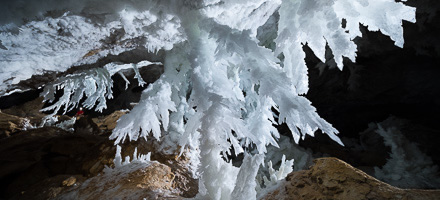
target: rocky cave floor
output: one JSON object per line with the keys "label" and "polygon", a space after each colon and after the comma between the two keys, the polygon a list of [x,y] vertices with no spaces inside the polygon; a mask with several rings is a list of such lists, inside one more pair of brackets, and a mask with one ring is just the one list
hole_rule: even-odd
{"label": "rocky cave floor", "polygon": [[[112,193],[125,193],[127,199],[136,199],[142,197],[147,197],[151,199],[179,199],[193,197],[198,193],[197,180],[193,179],[186,165],[188,161],[184,156],[180,157],[176,155],[165,155],[157,151],[157,143],[143,140],[124,144],[122,156],[132,155],[136,146],[141,153],[152,152],[151,160],[158,161],[151,165],[137,170],[128,174],[117,174],[119,181],[115,183],[116,177],[112,179],[104,178],[101,174],[105,166],[112,167],[116,149],[112,141],[108,140],[109,135],[115,126],[117,119],[126,112],[117,111],[108,115],[92,118],[88,116],[81,117],[73,126],[75,132],[70,132],[54,126],[50,126],[25,130],[24,125],[27,119],[29,123],[37,123],[46,115],[39,112],[43,105],[41,97],[21,105],[2,110],[0,114],[0,129],[1,133],[0,146],[0,169],[1,199],[64,199],[65,195],[74,191],[84,199],[101,199],[103,195],[99,191],[117,183],[120,187],[113,187]],[[331,157],[317,158],[308,169],[294,172],[288,175],[285,182],[261,198],[266,199],[440,199],[440,190],[401,189],[379,181],[366,173],[337,158]],[[330,144],[319,144],[322,150],[334,156],[338,156],[343,159],[349,156],[345,151],[339,152]],[[70,116],[59,116],[60,120],[57,124],[70,119]],[[376,155],[376,160],[386,159],[386,151],[382,157]],[[89,181],[87,188],[81,188],[82,183]],[[369,161],[374,165],[379,164]],[[362,152],[367,154],[372,152]]]}
{"label": "rocky cave floor", "polygon": [[[0,145],[0,174],[1,194],[0,199],[55,199],[73,190],[78,190],[83,182],[95,178],[92,182],[96,188],[105,185],[114,184],[115,180],[101,180],[99,175],[106,166],[112,168],[116,150],[116,146],[108,138],[117,121],[125,112],[117,111],[109,115],[96,118],[85,116],[79,118],[72,127],[75,131],[69,131],[56,127],[56,125],[24,130],[25,120],[30,119],[30,123],[41,121],[45,115],[39,112],[43,105],[41,97],[30,102],[0,112],[0,130],[1,134]],[[134,196],[126,198],[133,199],[143,196],[159,198],[164,194],[157,191],[170,191],[172,196],[187,197],[193,197],[198,192],[197,183],[186,167],[187,160],[182,156],[161,154],[155,150],[156,144],[141,140],[122,145],[122,157],[131,156],[136,148],[142,153],[152,152],[151,159],[154,164],[129,174],[121,175],[120,188],[114,192],[131,191]],[[89,185],[87,190],[79,191],[80,196],[86,194],[90,196],[86,199],[101,199],[98,190],[92,190],[93,186]],[[70,119],[70,116],[59,116],[60,121],[55,124],[59,124]]]}

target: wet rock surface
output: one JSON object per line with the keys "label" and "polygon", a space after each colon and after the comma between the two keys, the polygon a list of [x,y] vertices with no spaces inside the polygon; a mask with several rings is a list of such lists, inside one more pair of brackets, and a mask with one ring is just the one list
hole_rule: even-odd
{"label": "wet rock surface", "polygon": [[440,198],[440,190],[424,190],[400,189],[379,181],[363,172],[336,158],[322,158],[314,160],[313,166],[309,169],[291,173],[287,176],[286,181],[261,199],[277,199],[281,200],[288,199],[302,199],[306,200],[331,199],[351,200],[356,199],[360,200],[365,199],[373,199],[380,200],[391,199],[434,200]]}

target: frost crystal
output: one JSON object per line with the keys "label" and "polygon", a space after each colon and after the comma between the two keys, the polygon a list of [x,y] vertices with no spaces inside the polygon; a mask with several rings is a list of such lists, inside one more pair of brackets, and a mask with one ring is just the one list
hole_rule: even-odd
{"label": "frost crystal", "polygon": [[[136,74],[135,77],[139,80],[139,85],[143,85],[146,83],[139,74],[138,67],[142,67],[154,64],[162,64],[160,63],[154,63],[147,61],[142,61],[136,64],[124,64],[110,63],[101,68],[92,69],[63,77],[45,86],[42,94],[44,101],[53,102],[55,99],[55,91],[59,89],[63,89],[63,94],[56,103],[41,110],[42,111],[47,111],[54,110],[53,114],[56,114],[63,105],[64,107],[64,114],[69,111],[78,106],[79,103],[85,95],[86,99],[82,104],[85,108],[92,109],[98,101],[99,103],[94,110],[102,112],[102,110],[106,108],[106,99],[110,99],[113,98],[111,89],[113,85],[112,75],[119,72],[124,69],[133,68]],[[130,84],[122,73],[119,74]]]}
{"label": "frost crystal", "polygon": [[[355,61],[356,55],[356,46],[351,39],[360,36],[359,23],[368,26],[369,30],[379,30],[393,39],[398,47],[403,45],[402,20],[415,22],[415,9],[393,0],[258,0],[254,1],[236,0],[172,0],[168,1],[148,0],[112,1],[105,3],[97,1],[79,1],[86,9],[81,12],[76,8],[60,17],[49,17],[22,25],[18,34],[10,34],[11,25],[0,26],[1,34],[0,81],[5,82],[2,91],[20,80],[29,78],[30,74],[41,73],[45,70],[64,70],[71,66],[94,62],[99,58],[141,47],[153,52],[165,50],[165,73],[145,90],[138,105],[132,111],[121,118],[111,137],[117,144],[127,139],[136,140],[140,137],[146,138],[150,133],[157,139],[164,137],[184,149],[189,148],[193,163],[199,163],[200,198],[221,199],[255,199],[253,178],[269,145],[277,146],[278,132],[272,125],[286,123],[291,130],[296,143],[307,135],[313,135],[319,129],[341,145],[341,141],[337,136],[338,131],[318,115],[308,99],[301,95],[308,92],[308,80],[302,44],[308,44],[317,56],[324,62],[326,45],[330,46],[339,69],[343,67],[343,56]],[[63,89],[64,93],[57,103],[45,109],[58,111],[64,105],[65,112],[77,105],[84,93],[87,98],[83,105],[91,109],[97,103],[96,111],[105,109],[106,99],[112,97],[111,86],[111,76],[124,68],[133,67],[140,85],[145,84],[137,71],[136,65],[112,65],[105,68],[99,68],[65,77],[46,87],[44,95],[46,100],[51,101],[56,88]],[[222,159],[233,153],[238,154],[251,150],[257,155],[247,155],[240,170]],[[281,179],[291,171],[292,160],[282,164],[280,171],[272,173],[270,182]],[[347,23],[345,27],[340,24],[344,19]],[[278,117],[272,111],[277,109]],[[264,48],[260,43],[272,48]],[[252,168],[247,173],[244,168]],[[103,12],[101,5],[106,5]]]}
{"label": "frost crystal", "polygon": [[170,98],[171,92],[171,86],[167,83],[160,81],[158,81],[147,88],[142,94],[142,100],[135,106],[131,112],[121,117],[118,121],[118,123],[109,139],[116,139],[115,144],[124,141],[127,136],[128,136],[130,140],[137,140],[141,135],[146,141],[146,138],[151,131],[157,140],[160,140],[161,131],[160,127],[161,121],[166,132],[167,131],[169,120],[169,111],[176,111],[175,104]]}
{"label": "frost crystal", "polygon": [[[127,165],[131,163],[146,163],[148,164],[150,162],[151,152],[145,155],[143,154],[138,155],[137,150],[137,148],[135,148],[135,152],[134,150],[132,161],[128,155],[123,162],[122,160],[121,151],[122,150],[120,146],[118,144],[117,147],[115,157],[113,161],[115,166],[115,168],[120,168],[125,165]],[[106,168],[107,171],[111,171],[112,169],[110,168]]]}
{"label": "frost crystal", "polygon": [[[143,12],[125,9],[119,10],[122,6],[117,2],[102,2],[98,3],[97,0],[66,4],[73,10],[77,10],[77,4],[91,7],[78,14],[67,12],[60,17],[55,18],[47,17],[40,21],[32,21],[20,27],[18,34],[3,30],[8,30],[9,25],[0,24],[0,40],[3,48],[0,49],[0,95],[4,95],[9,86],[29,78],[34,74],[41,74],[47,71],[64,71],[71,67],[95,62],[100,58],[110,55],[114,55],[137,48],[145,48],[152,52],[156,52],[162,49],[171,50],[174,44],[183,41],[184,37],[180,25],[179,19],[169,14],[163,14],[154,9]],[[150,4],[136,5],[140,8],[150,9],[154,5]],[[107,13],[104,23],[98,20],[103,13]],[[100,10],[102,6],[110,10]],[[126,5],[131,3],[125,0]],[[140,4],[139,0],[134,4]],[[107,12],[114,11],[114,13]]]}
{"label": "frost crystal", "polygon": [[[281,160],[281,164],[278,170],[273,169],[271,160],[266,164],[268,164],[267,168],[269,177],[268,179],[267,176],[263,176],[263,179],[258,182],[257,188],[258,196],[262,196],[269,191],[270,191],[276,187],[280,182],[280,181],[285,179],[289,173],[293,171],[292,165],[293,167],[294,160],[286,160],[286,159],[285,155],[283,155]],[[260,187],[264,184],[264,188]]]}
{"label": "frost crystal", "polygon": [[404,126],[405,121],[391,117],[383,122],[376,124],[370,124],[369,130],[373,129],[377,133],[384,138],[385,145],[391,147],[390,157],[385,165],[380,168],[375,166],[374,174],[377,178],[400,188],[438,188],[440,184],[438,172],[438,166],[435,165],[430,157],[421,151],[417,144],[410,141],[404,136],[400,129]]}
{"label": "frost crystal", "polygon": [[[327,43],[332,51],[338,67],[342,70],[343,64],[343,56],[355,61],[356,55],[356,44],[351,40],[357,37],[361,37],[361,33],[359,27],[359,23],[368,26],[369,30],[375,31],[379,30],[393,39],[398,47],[403,47],[403,35],[402,20],[406,20],[411,22],[415,22],[415,9],[404,5],[403,3],[398,3],[393,0],[332,0],[328,1],[312,0],[284,0],[279,10],[280,16],[278,31],[278,36],[275,41],[277,45],[276,52],[284,54],[284,67],[287,75],[295,81],[295,86],[300,94],[306,93],[308,89],[307,70],[304,60],[305,54],[302,50],[300,43],[307,44],[321,61],[325,61],[325,48]],[[347,22],[344,29],[341,25],[343,18]]]}

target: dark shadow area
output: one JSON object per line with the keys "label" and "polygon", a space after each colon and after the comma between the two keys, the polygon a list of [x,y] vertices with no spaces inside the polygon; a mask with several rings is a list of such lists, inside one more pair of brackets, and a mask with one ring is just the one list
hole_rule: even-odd
{"label": "dark shadow area", "polygon": [[[344,67],[342,71],[320,61],[307,46],[304,46],[309,75],[310,90],[306,96],[317,109],[318,114],[339,130],[341,138],[350,138],[360,142],[363,138],[358,134],[368,128],[368,124],[381,122],[392,116],[406,121],[404,136],[412,142],[416,143],[421,150],[433,159],[435,165],[440,165],[440,150],[436,147],[440,137],[440,130],[438,123],[440,108],[440,39],[440,7],[438,1],[423,0],[425,1],[407,1],[408,5],[417,6],[417,24],[403,22],[405,43],[404,48],[396,47],[389,37],[377,32],[368,31],[366,27],[361,25],[363,37],[354,40],[358,47],[356,64],[344,57]],[[307,148],[312,148],[314,152],[319,152],[338,157],[356,166],[377,164],[384,163],[388,156],[389,148],[382,144],[375,147],[375,153],[370,151],[371,155],[356,155],[348,153],[349,149],[340,146],[333,142],[325,142],[331,139],[318,133],[315,138],[307,137],[305,141],[301,141],[300,145]],[[364,158],[375,156],[374,161],[368,161]],[[286,127],[280,130],[286,131]]]}

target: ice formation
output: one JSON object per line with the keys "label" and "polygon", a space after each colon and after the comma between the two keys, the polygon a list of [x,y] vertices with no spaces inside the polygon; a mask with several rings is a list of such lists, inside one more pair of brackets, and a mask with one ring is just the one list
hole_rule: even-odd
{"label": "ice formation", "polygon": [[[154,0],[108,1],[68,1],[67,12],[57,17],[50,16],[18,26],[18,33],[12,33],[14,26],[6,22],[0,29],[0,66],[1,96],[12,85],[35,74],[40,74],[48,70],[63,71],[72,66],[93,62],[103,57],[141,47],[153,52],[165,50],[164,74],[144,91],[140,103],[120,120],[111,137],[118,143],[125,139],[136,140],[140,137],[146,138],[151,132],[157,140],[163,135],[174,138],[180,146],[197,152],[191,159],[200,164],[197,170],[200,182],[200,197],[212,199],[255,198],[254,181],[257,169],[269,145],[277,146],[279,135],[273,124],[287,123],[296,143],[307,134],[312,136],[318,128],[342,145],[335,129],[317,114],[310,101],[303,96],[308,90],[308,81],[302,45],[307,43],[319,58],[324,62],[326,44],[332,49],[337,66],[342,69],[344,56],[354,61],[356,57],[356,46],[351,39],[360,35],[359,23],[366,25],[369,30],[379,30],[388,35],[401,47],[403,42],[402,20],[415,22],[415,9],[393,0],[278,0],[274,1],[218,0],[172,0],[158,1]],[[57,111],[65,104],[65,111],[76,106],[83,95],[88,96],[84,106],[91,108],[97,104],[96,110],[106,109],[105,98],[111,98],[111,73],[104,68],[97,68],[90,71],[64,78],[51,85],[64,90],[64,95],[50,109]],[[249,149],[255,149],[256,155],[248,155],[242,167],[252,167],[248,174],[224,160],[228,154],[245,152]],[[47,87],[45,95],[47,100],[53,100],[54,87]],[[274,44],[271,50],[259,45],[259,39]],[[271,109],[277,109],[280,116],[275,116]],[[347,22],[345,28],[340,24],[344,18]],[[258,29],[268,21],[267,29]],[[86,78],[80,83],[78,77]],[[248,183],[249,187],[239,185]]]}
{"label": "ice formation", "polygon": [[[282,162],[282,158],[284,155],[286,159],[294,159],[294,171],[304,170],[312,164],[313,159],[317,158],[311,153],[313,152],[309,149],[305,149],[297,144],[287,136],[281,135],[278,142],[279,147],[273,146],[267,146],[267,152],[265,155],[265,163],[271,162],[274,167],[278,167]],[[263,173],[267,172],[264,169],[262,172]]]}
{"label": "ice formation", "polygon": [[[70,1],[56,11],[67,10],[62,16],[53,18],[49,16],[45,17],[41,20],[32,21],[16,28],[18,33],[9,30],[10,23],[0,25],[0,40],[3,48],[0,48],[0,91],[0,95],[4,95],[10,86],[28,78],[35,74],[42,74],[47,71],[64,71],[73,66],[96,62],[100,58],[110,55],[114,55],[137,48],[145,48],[153,52],[161,50],[170,50],[175,43],[182,42],[184,38],[178,18],[168,14],[161,14],[159,10],[151,9],[151,3],[146,5],[140,1],[136,1],[131,4],[127,1],[122,2],[98,1]],[[34,9],[41,8],[40,13],[50,13],[53,4],[59,4],[48,0],[39,3]],[[35,3],[31,1],[26,1],[29,5],[17,5],[13,7],[15,3],[11,3],[12,9],[19,11],[24,8],[33,11],[34,7],[26,7]],[[137,7],[146,9],[141,12],[132,9],[127,9]],[[77,6],[84,7],[81,12]],[[46,3],[47,7],[40,8]],[[35,17],[31,15],[21,17]]]}
{"label": "ice formation", "polygon": [[[136,192],[131,188],[120,189],[126,185],[130,185],[126,183],[130,181],[130,174],[141,171],[157,161],[150,161],[150,152],[146,155],[137,155],[137,149],[135,149],[132,159],[128,155],[123,162],[122,160],[121,153],[121,147],[117,145],[116,155],[114,161],[114,167],[106,167],[101,174],[87,180],[74,190],[64,193],[56,197],[55,199],[93,199],[97,197],[104,199],[123,199],[129,197],[135,199],[143,199],[142,192]],[[86,191],[91,185],[95,192],[80,192],[82,191]],[[139,185],[139,191],[144,189]],[[157,192],[162,192],[160,191],[152,191],[152,193]]]}
{"label": "ice formation", "polygon": [[106,108],[106,99],[110,99],[113,98],[112,91],[113,83],[112,76],[117,73],[126,81],[126,89],[129,82],[121,72],[121,70],[133,68],[135,75],[140,85],[146,84],[139,73],[138,68],[160,63],[154,63],[147,61],[142,61],[135,64],[126,64],[110,63],[101,68],[96,68],[68,75],[60,78],[44,87],[44,91],[40,95],[44,97],[44,101],[51,103],[55,100],[55,94],[56,90],[63,89],[63,94],[56,103],[41,110],[46,111],[54,110],[52,115],[57,113],[64,106],[64,114],[69,111],[77,107],[80,101],[85,97],[86,97],[85,101],[81,104],[86,108],[91,109],[96,106],[95,110],[102,112],[102,110]]}
{"label": "ice formation", "polygon": [[401,130],[405,123],[405,120],[400,120],[394,117],[391,117],[380,123],[374,124],[370,124],[369,130],[373,130],[378,134],[384,138],[385,145],[391,147],[390,157],[385,165],[381,167],[375,167],[374,171],[374,176],[383,181],[395,186],[402,188],[436,188],[440,187],[440,178],[438,172],[438,166],[435,165],[430,157],[421,151],[416,143],[412,142],[405,137],[401,131]]}

